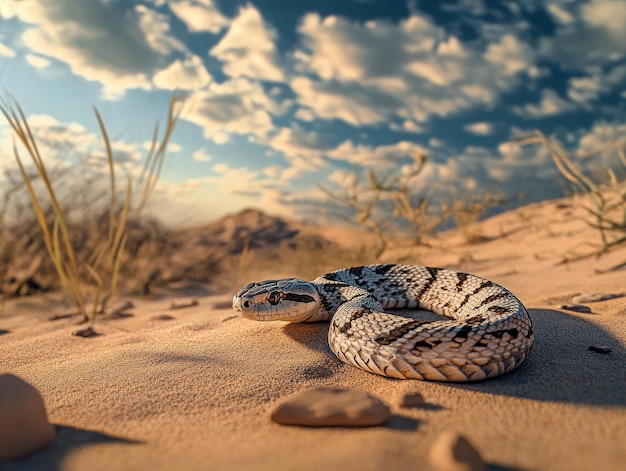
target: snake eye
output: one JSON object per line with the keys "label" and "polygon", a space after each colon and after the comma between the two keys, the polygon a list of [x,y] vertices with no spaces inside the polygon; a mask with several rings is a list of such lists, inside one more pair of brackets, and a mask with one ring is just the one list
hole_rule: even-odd
{"label": "snake eye", "polygon": [[270,293],[267,299],[268,300],[270,304],[275,305],[281,300],[281,296],[279,292],[278,291],[274,291]]}

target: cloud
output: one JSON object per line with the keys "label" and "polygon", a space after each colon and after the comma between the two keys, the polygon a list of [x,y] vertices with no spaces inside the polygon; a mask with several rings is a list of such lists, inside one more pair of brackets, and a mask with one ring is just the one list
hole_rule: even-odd
{"label": "cloud", "polygon": [[[108,174],[108,163],[105,152],[102,138],[99,134],[88,132],[82,124],[75,122],[62,122],[47,114],[32,114],[26,118],[36,140],[39,151],[49,172],[59,168],[64,169],[74,169],[80,174],[81,178],[73,182],[77,185],[82,185],[85,180],[90,177]],[[138,163],[142,157],[137,144],[112,139],[111,144],[115,163],[126,172],[132,173],[140,169]],[[13,131],[7,126],[0,129],[0,149],[12,149],[13,143]],[[11,151],[0,154],[0,168],[7,170],[16,170],[16,163]],[[30,160],[25,149],[18,145],[18,151],[28,167]],[[80,163],[88,165],[76,166]]]}
{"label": "cloud", "polygon": [[166,2],[168,6],[172,11],[187,27],[191,33],[206,32],[216,34],[229,24],[229,19],[221,13],[212,0],[170,0]]}
{"label": "cloud", "polygon": [[274,129],[272,115],[282,114],[285,110],[274,100],[265,93],[260,83],[243,78],[239,78],[220,83],[212,82],[206,88],[196,91],[190,95],[188,108],[181,118],[202,127],[205,137],[213,140],[218,143],[224,143],[228,138],[228,134],[252,135],[264,138]]}
{"label": "cloud", "polygon": [[541,54],[567,70],[583,70],[593,67],[603,66],[626,57],[626,50],[624,46],[626,42],[626,3],[621,0],[593,0],[585,2],[557,2],[553,0],[547,9],[556,21],[558,26],[555,34],[541,38],[540,45]]}
{"label": "cloud", "polygon": [[15,57],[16,54],[14,50],[7,46],[1,43],[0,44],[0,57]]}
{"label": "cloud", "polygon": [[239,9],[239,14],[232,22],[228,31],[218,44],[210,50],[210,55],[215,57],[224,63],[223,69],[224,73],[232,77],[248,77],[253,79],[278,82],[285,81],[284,73],[278,62],[275,43],[277,39],[277,33],[273,28],[265,23],[259,11],[253,6],[249,4],[245,7]]}
{"label": "cloud", "polygon": [[347,140],[330,151],[326,152],[326,155],[335,160],[347,162],[360,166],[367,167],[371,166],[382,169],[393,167],[410,160],[410,156],[416,154],[427,154],[428,150],[419,145],[408,141],[401,141],[397,143],[388,145],[372,146],[357,144],[355,145],[351,140]]}
{"label": "cloud", "polygon": [[208,162],[212,160],[212,157],[208,154],[204,148],[203,148],[196,151],[192,154],[193,159],[199,162]]}
{"label": "cloud", "polygon": [[474,122],[476,123],[469,124],[464,126],[464,130],[470,133],[478,135],[490,135],[493,131],[493,127],[490,123],[484,122]]}
{"label": "cloud", "polygon": [[[595,151],[611,142],[621,142],[625,144],[624,137],[626,134],[626,123],[609,123],[600,121],[595,123],[587,130],[580,131],[576,149],[578,154],[584,154]],[[615,165],[618,161],[615,151],[602,152],[599,156],[585,160],[588,166],[595,159],[595,165],[603,170],[603,174],[608,168],[615,168]]]}
{"label": "cloud", "polygon": [[173,62],[166,68],[156,73],[153,78],[153,82],[156,87],[164,89],[177,90],[193,90],[201,88],[208,84],[213,79],[207,71],[201,59],[195,55],[191,55],[184,59],[178,59]]}
{"label": "cloud", "polygon": [[36,68],[45,68],[49,66],[51,62],[47,59],[43,57],[30,54],[27,54],[25,57],[26,61],[32,66]]}
{"label": "cloud", "polygon": [[626,80],[626,64],[621,64],[613,67],[597,68],[592,69],[589,74],[579,77],[574,77],[569,80],[568,85],[568,97],[572,100],[583,104],[587,104],[598,99],[601,95],[610,93],[615,89],[619,87],[623,87],[624,80]]}
{"label": "cloud", "polygon": [[513,112],[521,117],[530,118],[541,118],[565,113],[574,109],[575,107],[572,103],[567,101],[562,98],[552,89],[542,89],[541,94],[540,101],[536,104],[529,103],[522,106],[517,106],[513,108]]}
{"label": "cloud", "polygon": [[17,17],[26,27],[22,35],[23,44],[33,53],[54,58],[67,64],[75,75],[103,84],[104,95],[108,98],[117,98],[130,88],[150,89],[149,76],[162,68],[166,62],[166,57],[174,52],[183,52],[186,48],[170,34],[168,18],[145,6],[124,2],[77,2],[70,0],[59,0],[52,2],[9,2],[0,12],[4,18]]}
{"label": "cloud", "polygon": [[186,184],[194,188],[194,196],[202,200],[203,213],[202,217],[206,218],[207,209],[215,211],[217,215],[251,206],[258,207],[269,213],[278,213],[295,216],[295,209],[285,203],[290,194],[285,190],[286,182],[279,177],[273,177],[263,170],[253,170],[246,167],[235,167],[222,163],[216,163],[212,168],[212,175],[188,180]]}
{"label": "cloud", "polygon": [[282,153],[290,163],[290,167],[286,168],[281,174],[281,178],[290,180],[299,177],[305,172],[319,170],[327,165],[326,161],[322,157],[325,152],[333,148],[332,144],[329,140],[324,138],[314,131],[306,131],[296,125],[290,128],[282,128],[266,143],[271,149]]}
{"label": "cloud", "polygon": [[315,81],[307,77],[300,76],[293,79],[290,84],[292,89],[298,96],[297,102],[304,107],[305,113],[313,114],[315,118],[330,120],[335,119],[340,119],[354,126],[373,124],[384,120],[391,116],[395,110],[403,106],[399,98],[388,92],[377,87],[358,84],[349,84],[333,81]]}
{"label": "cloud", "polygon": [[395,123],[391,123],[389,127],[391,130],[395,131],[413,133],[421,133],[425,132],[424,127],[418,124],[412,120],[404,120],[401,124]]}
{"label": "cloud", "polygon": [[297,75],[289,82],[300,106],[320,119],[340,119],[354,126],[371,124],[396,119],[423,123],[433,116],[444,117],[477,106],[493,106],[503,92],[510,91],[520,83],[520,77],[534,70],[535,56],[531,47],[508,31],[487,40],[463,44],[460,39],[435,24],[427,17],[414,12],[411,16],[396,23],[384,20],[372,20],[364,23],[354,22],[338,16],[329,16],[323,19],[316,13],[306,14],[298,29],[302,44],[294,53]]}

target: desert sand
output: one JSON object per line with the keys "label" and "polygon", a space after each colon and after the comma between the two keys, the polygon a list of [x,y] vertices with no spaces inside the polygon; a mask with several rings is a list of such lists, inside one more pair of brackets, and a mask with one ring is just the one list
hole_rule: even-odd
{"label": "desert sand", "polygon": [[[24,459],[4,464],[2,470],[238,470],[339,470],[430,469],[427,454],[438,436],[445,431],[459,432],[469,439],[492,470],[619,470],[626,462],[626,297],[584,303],[593,313],[572,312],[559,308],[578,294],[626,292],[626,246],[604,255],[561,264],[565,254],[589,249],[583,242],[597,240],[596,232],[574,217],[578,211],[565,200],[533,204],[480,222],[481,244],[466,245],[457,230],[442,234],[435,248],[398,248],[385,253],[382,261],[444,266],[474,273],[504,285],[519,297],[529,309],[537,332],[534,347],[525,363],[508,375],[477,383],[459,384],[398,380],[373,375],[337,361],[326,343],[327,324],[260,323],[237,317],[230,306],[233,292],[215,295],[207,291],[171,290],[151,299],[134,298],[133,317],[97,321],[94,328],[103,335],[86,339],[73,336],[75,318],[48,322],[45,317],[57,309],[50,298],[24,298],[0,308],[0,371],[23,377],[40,391],[58,436],[53,444]],[[322,385],[363,390],[390,404],[393,416],[387,425],[367,428],[312,428],[277,425],[268,418],[274,404],[287,395]],[[400,408],[397,397],[408,391],[421,393],[427,404],[417,408]],[[196,297],[198,305],[182,309],[170,310],[171,302],[184,303]],[[299,275],[286,265],[283,272],[266,273],[268,277]],[[589,351],[590,346],[608,346],[612,351],[608,355]],[[332,234],[350,244],[354,232],[347,238],[336,228]]]}

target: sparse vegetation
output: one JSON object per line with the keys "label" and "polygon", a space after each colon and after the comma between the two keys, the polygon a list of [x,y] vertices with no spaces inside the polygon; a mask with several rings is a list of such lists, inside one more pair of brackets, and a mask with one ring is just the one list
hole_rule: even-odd
{"label": "sparse vegetation", "polygon": [[[129,235],[133,230],[131,221],[136,220],[153,192],[158,181],[168,144],[180,112],[181,97],[172,97],[163,136],[159,139],[158,124],[155,128],[151,146],[144,160],[144,164],[138,177],[127,176],[124,192],[119,191],[114,152],[104,123],[98,111],[94,110],[103,139],[108,167],[108,202],[104,208],[82,206],[82,220],[71,216],[74,209],[70,203],[75,200],[76,195],[70,195],[64,204],[60,191],[63,187],[46,165],[38,147],[37,140],[22,109],[14,99],[7,99],[2,102],[0,109],[14,133],[13,153],[19,168],[20,175],[28,193],[36,221],[41,233],[43,244],[65,293],[80,314],[93,321],[97,313],[105,311],[110,300],[115,297],[118,285],[121,264],[130,260],[126,255],[128,248],[136,255],[145,245],[147,238],[138,235],[129,248]],[[8,246],[9,252],[18,247],[24,249],[35,246],[35,253],[38,240],[33,239],[23,242],[16,236],[13,247]],[[102,194],[97,191],[98,186],[89,183],[86,193],[95,199],[87,203],[100,202]],[[35,170],[30,170],[19,153],[18,141],[30,158]],[[43,262],[39,256],[27,272],[34,273]],[[33,227],[24,227],[25,221],[17,221],[30,239]],[[7,252],[7,245],[3,244],[3,251]]]}
{"label": "sparse vegetation", "polygon": [[322,186],[322,191],[341,208],[344,216],[373,232],[378,240],[378,256],[385,251],[396,234],[404,233],[417,245],[429,245],[429,240],[437,230],[450,222],[461,229],[468,243],[476,243],[483,239],[475,230],[475,223],[492,207],[504,204],[505,200],[496,192],[475,193],[462,195],[454,190],[437,193],[435,185],[425,188],[416,188],[415,180],[422,172],[427,161],[427,156],[423,154],[414,154],[412,163],[402,169],[384,173],[372,168],[367,169],[367,182],[356,173],[337,192]]}
{"label": "sparse vegetation", "polygon": [[[612,140],[587,152],[579,154],[575,160],[564,149],[561,143],[554,137],[549,137],[537,130],[530,133],[518,136],[516,140],[522,145],[542,145],[546,147],[560,173],[572,186],[575,192],[578,205],[586,212],[585,222],[591,227],[597,230],[600,238],[599,243],[594,243],[595,250],[591,255],[599,255],[604,253],[612,247],[626,242],[626,140]],[[613,152],[617,158],[614,166],[594,172],[589,169],[585,170],[579,162],[606,152]]]}

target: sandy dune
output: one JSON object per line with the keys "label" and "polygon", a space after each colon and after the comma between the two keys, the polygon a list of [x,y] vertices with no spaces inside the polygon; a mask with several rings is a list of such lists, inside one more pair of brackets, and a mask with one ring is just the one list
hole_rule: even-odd
{"label": "sandy dune", "polygon": [[[458,232],[445,233],[438,249],[394,249],[384,260],[458,268],[492,279],[513,291],[529,307],[536,330],[536,342],[527,362],[507,376],[472,384],[450,384],[395,380],[370,374],[339,362],[326,344],[326,324],[300,325],[252,322],[235,316],[229,305],[232,293],[216,296],[198,296],[198,306],[171,311],[170,304],[191,298],[136,299],[132,317],[98,322],[96,328],[105,335],[87,339],[71,336],[73,320],[45,321],[44,314],[54,310],[53,305],[25,299],[0,310],[0,372],[15,373],[37,387],[43,395],[51,422],[57,426],[58,439],[52,446],[20,461],[4,464],[2,470],[121,470],[125,469],[198,470],[429,469],[425,456],[437,436],[446,429],[460,432],[468,437],[492,469],[583,470],[622,470],[626,457],[626,296],[588,304],[592,315],[557,309],[580,293],[618,293],[626,290],[626,268],[609,270],[626,261],[626,246],[603,257],[557,265],[569,249],[586,249],[580,242],[596,239],[593,231],[572,217],[576,211],[561,201],[537,204],[491,218],[479,227],[487,242],[471,246],[462,244]],[[394,416],[386,426],[362,429],[289,427],[271,423],[268,416],[273,402],[294,392],[322,385],[366,390],[391,405]],[[403,409],[394,404],[403,391],[419,391],[428,403],[423,408]],[[613,352],[605,355],[589,351],[588,346],[609,346]],[[273,278],[293,274],[287,266],[284,273],[272,273]]]}

